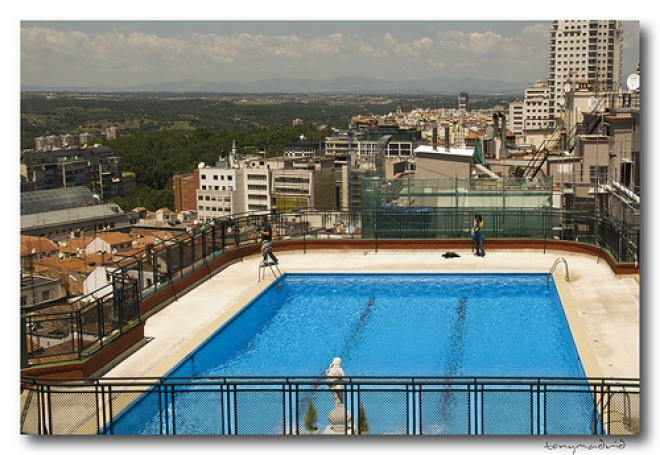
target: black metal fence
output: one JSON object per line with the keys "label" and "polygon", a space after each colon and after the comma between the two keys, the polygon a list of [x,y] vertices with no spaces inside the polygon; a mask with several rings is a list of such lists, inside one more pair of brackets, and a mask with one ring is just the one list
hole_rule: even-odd
{"label": "black metal fence", "polygon": [[21,315],[21,363],[23,367],[33,364],[37,364],[70,360],[79,360],[92,355],[139,323],[140,319],[139,300],[139,286],[134,279],[126,278],[102,287],[92,294],[84,296],[68,304]]}
{"label": "black metal fence", "polygon": [[[161,290],[230,250],[256,244],[259,214],[246,215],[217,220],[180,235],[162,244],[148,247],[145,251],[107,266],[106,271],[110,284],[69,304],[21,314],[21,367],[65,360],[81,360],[89,357],[140,322],[139,303],[145,298]],[[469,238],[475,211],[466,209],[431,209],[427,210],[393,211],[389,210],[363,211],[358,214],[339,211],[298,211],[269,215],[275,234],[281,238],[306,240],[319,239],[344,242],[362,238],[374,239],[378,248],[378,239],[450,239]],[[597,245],[610,254],[618,262],[639,262],[639,228],[620,227],[609,220],[579,213],[572,213],[533,209],[487,209],[481,211],[487,221],[483,231],[487,239],[558,239]]]}
{"label": "black metal fence", "polygon": [[369,435],[532,435],[639,434],[640,404],[639,379],[391,377],[343,377],[341,390],[329,389],[326,377],[249,377],[180,377],[176,378],[87,379],[77,380],[23,378],[25,404],[21,418],[21,433],[42,435],[125,434],[268,435],[313,435],[318,434]]}

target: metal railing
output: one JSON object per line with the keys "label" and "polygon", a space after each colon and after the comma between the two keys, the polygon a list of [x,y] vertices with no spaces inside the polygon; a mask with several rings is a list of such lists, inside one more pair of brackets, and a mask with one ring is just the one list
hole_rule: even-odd
{"label": "metal railing", "polygon": [[[30,312],[24,310],[21,316],[21,365],[24,369],[35,365],[89,358],[109,343],[117,339],[141,322],[140,302],[202,268],[219,256],[236,249],[257,245],[257,228],[259,213],[217,220],[180,235],[168,242],[148,248],[143,252],[108,265],[106,271],[111,280],[111,284],[67,304]],[[330,210],[298,211],[269,215],[277,240],[301,240],[303,252],[307,250],[307,241],[316,240],[335,241],[341,243],[361,239],[373,239],[377,252],[379,239],[469,239],[475,209],[436,208],[420,210],[362,210],[357,217],[347,212]],[[544,208],[521,209],[481,208],[480,212],[487,222],[483,232],[487,239],[556,239],[595,245],[606,251],[618,262],[639,262],[639,228],[625,228],[606,219],[580,213],[558,212]]]}
{"label": "metal railing", "polygon": [[549,286],[550,279],[552,276],[555,270],[559,264],[563,263],[565,267],[565,280],[568,281],[570,280],[568,263],[565,258],[561,257],[560,257],[555,260],[555,261],[552,266],[549,270],[547,277],[546,284],[546,286]]}
{"label": "metal railing", "polygon": [[640,400],[638,379],[524,378],[490,377],[342,377],[340,390],[328,388],[327,377],[171,377],[173,378],[57,379],[23,378],[25,404],[21,418],[21,432],[27,434],[53,435],[122,434],[273,435],[343,434],[352,436],[369,434],[428,435],[498,435],[639,434]]}
{"label": "metal railing", "polygon": [[90,295],[83,296],[68,304],[49,308],[21,315],[21,354],[22,366],[82,359],[91,356],[138,324],[141,317],[139,305],[139,285],[134,279],[126,278],[105,286]]}

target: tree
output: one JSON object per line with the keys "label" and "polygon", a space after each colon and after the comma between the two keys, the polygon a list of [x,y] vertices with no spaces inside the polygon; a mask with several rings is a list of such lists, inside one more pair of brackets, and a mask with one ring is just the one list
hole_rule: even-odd
{"label": "tree", "polygon": [[136,187],[130,199],[128,206],[131,208],[140,207],[144,207],[150,211],[155,211],[161,208],[168,208],[172,210],[174,206],[174,201],[173,188],[167,188],[159,190],[145,185]]}
{"label": "tree", "polygon": [[360,402],[358,408],[358,434],[368,434],[370,430],[368,419],[362,402]]}
{"label": "tree", "polygon": [[312,434],[317,432],[318,428],[317,423],[318,413],[311,399],[309,399],[306,413],[304,417],[304,424],[306,429],[308,433]]}

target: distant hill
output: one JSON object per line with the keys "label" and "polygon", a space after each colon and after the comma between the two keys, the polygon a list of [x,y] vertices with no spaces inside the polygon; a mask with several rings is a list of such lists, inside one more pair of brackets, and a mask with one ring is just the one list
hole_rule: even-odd
{"label": "distant hill", "polygon": [[238,93],[356,93],[362,94],[383,93],[422,93],[457,94],[463,91],[473,94],[481,94],[486,95],[523,93],[529,82],[508,82],[497,80],[487,80],[475,78],[464,78],[458,79],[441,77],[398,81],[391,81],[354,76],[350,76],[323,80],[270,78],[252,82],[211,82],[193,79],[166,83],[150,83],[121,87],[114,87],[98,85],[85,87],[75,86],[22,86],[21,91],[63,91],[86,92],[195,92]]}

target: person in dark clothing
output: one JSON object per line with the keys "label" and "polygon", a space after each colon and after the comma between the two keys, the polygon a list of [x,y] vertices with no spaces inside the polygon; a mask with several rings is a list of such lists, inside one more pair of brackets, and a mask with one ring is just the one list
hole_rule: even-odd
{"label": "person in dark clothing", "polygon": [[480,214],[476,214],[475,216],[472,234],[472,237],[475,243],[476,249],[475,255],[483,257],[485,256],[484,243],[484,238],[482,230],[483,228],[483,220]]}
{"label": "person in dark clothing", "polygon": [[278,264],[278,260],[272,251],[272,228],[268,222],[265,216],[260,216],[260,223],[259,232],[261,236],[261,251],[265,262],[269,256],[275,264]]}

